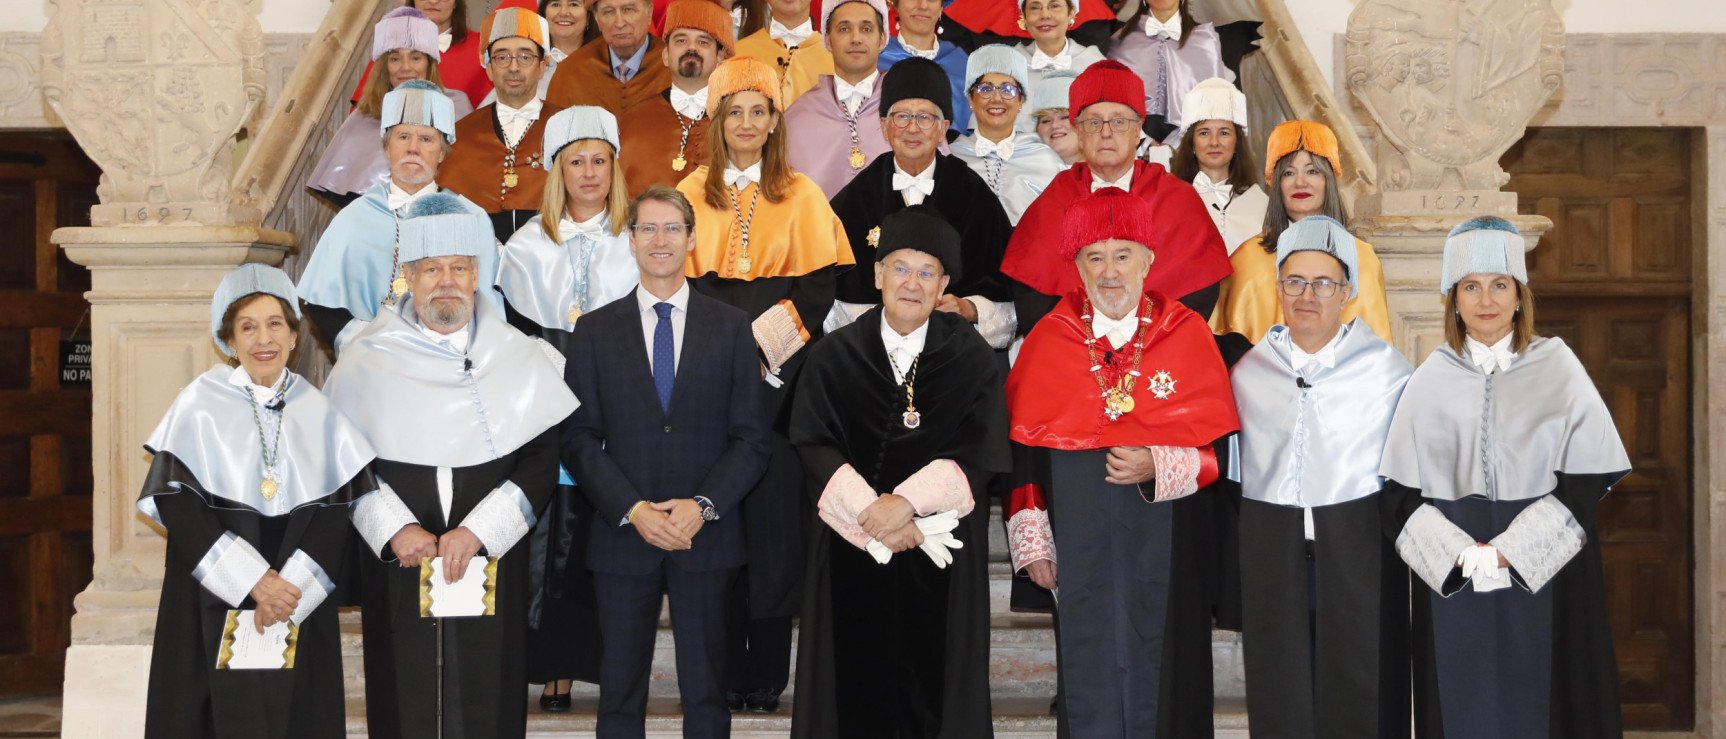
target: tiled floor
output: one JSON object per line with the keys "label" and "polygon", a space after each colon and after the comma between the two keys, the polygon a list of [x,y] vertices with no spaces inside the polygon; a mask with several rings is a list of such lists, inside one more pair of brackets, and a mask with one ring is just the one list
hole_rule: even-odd
{"label": "tiled floor", "polygon": [[0,700],[0,737],[59,737],[61,721],[61,698],[56,696]]}

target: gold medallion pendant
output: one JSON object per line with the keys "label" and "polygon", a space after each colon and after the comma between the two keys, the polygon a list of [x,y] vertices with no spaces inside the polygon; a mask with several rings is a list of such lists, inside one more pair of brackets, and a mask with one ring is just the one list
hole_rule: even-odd
{"label": "gold medallion pendant", "polygon": [[868,245],[873,248],[878,246],[880,237],[881,230],[879,226],[875,226],[868,231],[866,238]]}
{"label": "gold medallion pendant", "polygon": [[671,160],[672,167],[677,171],[681,171],[687,166],[687,159],[681,155],[678,155]]}
{"label": "gold medallion pendant", "polygon": [[752,267],[752,259],[746,254],[738,257],[736,264],[736,268],[739,273],[746,274],[750,272]]}
{"label": "gold medallion pendant", "polygon": [[852,169],[861,169],[866,163],[864,155],[859,147],[854,146],[851,150],[849,157],[849,164]]}
{"label": "gold medallion pendant", "polygon": [[1122,415],[1132,412],[1135,406],[1135,402],[1130,393],[1125,392],[1118,388],[1110,388],[1104,395],[1106,415],[1112,420],[1116,420]]}
{"label": "gold medallion pendant", "polygon": [[578,307],[571,307],[568,312],[567,317],[569,322],[573,324],[583,315],[583,311]]}
{"label": "gold medallion pendant", "polygon": [[396,295],[402,295],[407,293],[409,285],[405,277],[396,277],[391,284],[392,293]]}
{"label": "gold medallion pendant", "polygon": [[519,180],[517,173],[512,169],[505,172],[502,183],[505,188],[513,188],[517,187]]}
{"label": "gold medallion pendant", "polygon": [[919,427],[921,422],[921,417],[920,412],[913,410],[908,410],[902,414],[902,421],[905,428],[910,429],[915,429]]}
{"label": "gold medallion pendant", "polygon": [[260,487],[261,494],[265,501],[272,500],[277,494],[278,490],[277,483],[272,479],[265,477],[262,481]]}

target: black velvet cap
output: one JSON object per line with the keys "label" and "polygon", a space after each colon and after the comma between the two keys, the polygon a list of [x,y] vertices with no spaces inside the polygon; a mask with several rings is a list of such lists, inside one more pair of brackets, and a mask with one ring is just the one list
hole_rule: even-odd
{"label": "black velvet cap", "polygon": [[925,99],[935,104],[949,121],[953,118],[952,83],[943,68],[933,60],[912,56],[894,63],[886,72],[882,81],[880,108],[881,117],[886,118],[894,104],[905,99]]}
{"label": "black velvet cap", "polygon": [[911,249],[932,255],[938,260],[945,275],[958,279],[961,273],[961,258],[960,235],[934,207],[927,205],[914,205],[888,215],[882,220],[874,255],[878,262],[884,262],[891,253],[901,249]]}

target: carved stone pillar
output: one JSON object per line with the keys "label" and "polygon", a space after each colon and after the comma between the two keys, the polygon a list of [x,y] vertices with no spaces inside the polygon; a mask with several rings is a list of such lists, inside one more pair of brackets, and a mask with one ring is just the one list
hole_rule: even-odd
{"label": "carved stone pillar", "polygon": [[42,38],[43,97],[103,172],[90,228],[60,228],[52,237],[72,261],[90,268],[93,341],[93,582],[77,599],[64,685],[63,732],[68,737],[128,737],[143,735],[147,676],[165,546],[159,531],[133,507],[149,463],[141,445],[182,386],[220,359],[208,333],[210,295],[225,273],[243,262],[279,263],[296,241],[290,234],[260,228],[258,208],[236,200],[232,183],[242,135],[255,124],[264,99],[264,49],[254,7],[245,0],[57,0]]}
{"label": "carved stone pillar", "polygon": [[1383,263],[1399,348],[1417,362],[1442,340],[1441,304],[1436,293],[1444,238],[1452,226],[1475,215],[1507,217],[1523,232],[1530,250],[1553,224],[1545,217],[1516,215],[1517,195],[1500,189],[1509,179],[1497,163],[1504,152],[1522,137],[1531,118],[1561,84],[1564,38],[1560,16],[1546,0],[1363,0],[1350,15],[1346,37],[1346,86],[1378,130],[1376,152],[1379,192],[1357,200],[1353,227],[1359,236],[1373,244]]}

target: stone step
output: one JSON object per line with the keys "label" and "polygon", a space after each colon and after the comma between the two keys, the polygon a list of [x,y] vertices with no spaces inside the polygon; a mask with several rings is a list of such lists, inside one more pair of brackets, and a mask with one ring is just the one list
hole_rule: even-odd
{"label": "stone step", "polygon": [[[1049,697],[997,697],[992,700],[995,736],[1008,738],[1053,737],[1056,732],[1056,719],[1049,714]],[[528,737],[591,737],[595,729],[597,696],[574,693],[570,712],[561,714],[544,713],[538,708],[536,687],[527,694]],[[741,713],[733,717],[730,735],[736,739],[777,739],[787,736],[790,730],[793,705],[788,695],[777,713],[765,715]],[[678,739],[682,736],[679,704],[675,697],[655,697],[649,699],[646,729],[648,739]],[[1247,739],[1244,699],[1218,699],[1214,725],[1218,739]],[[363,701],[350,698],[347,705],[348,736],[361,737],[366,735]]]}

